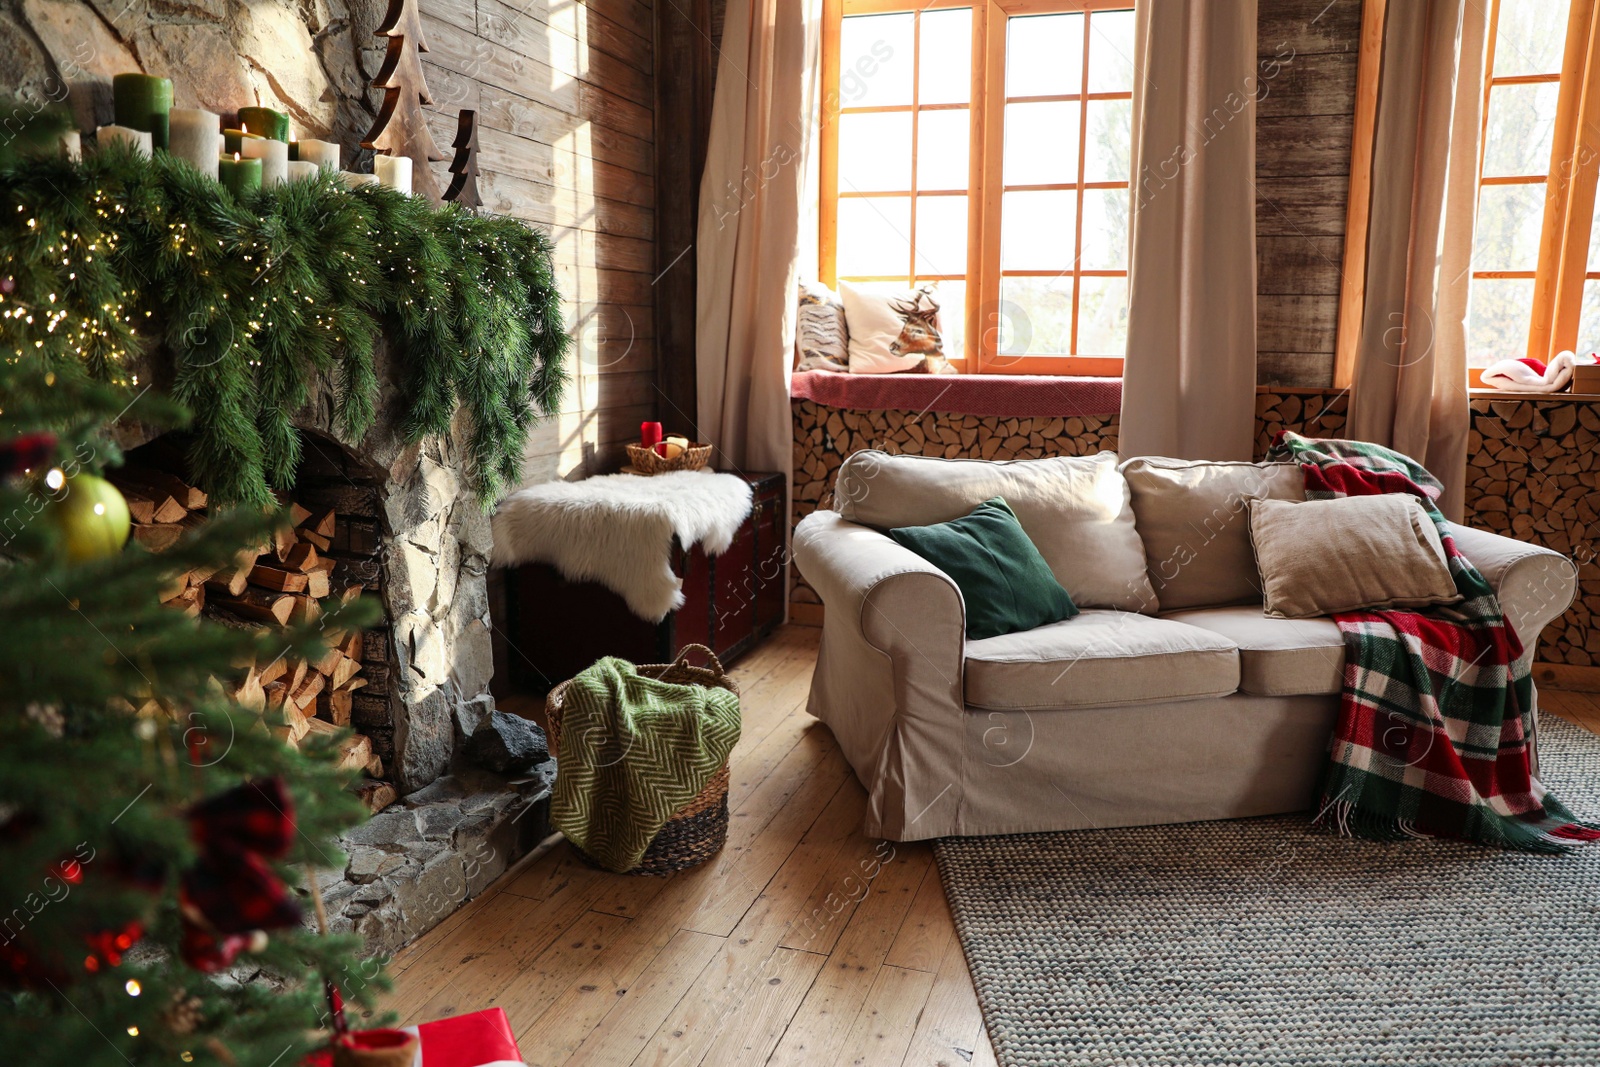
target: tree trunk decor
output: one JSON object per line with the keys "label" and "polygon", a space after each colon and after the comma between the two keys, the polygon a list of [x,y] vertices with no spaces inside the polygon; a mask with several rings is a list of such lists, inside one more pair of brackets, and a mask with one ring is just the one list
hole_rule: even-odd
{"label": "tree trunk decor", "polygon": [[391,156],[405,156],[413,159],[413,191],[438,203],[442,197],[429,163],[446,159],[434,143],[422,106],[433,104],[419,56],[429,50],[422,33],[418,0],[390,0],[388,11],[375,35],[388,38],[387,53],[373,86],[384,90],[383,103],[372,127],[362,141],[362,146]]}

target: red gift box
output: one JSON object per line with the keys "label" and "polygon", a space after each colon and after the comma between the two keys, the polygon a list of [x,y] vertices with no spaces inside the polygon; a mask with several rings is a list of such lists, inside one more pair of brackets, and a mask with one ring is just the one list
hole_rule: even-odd
{"label": "red gift box", "polygon": [[[514,1034],[503,1009],[498,1007],[404,1028],[419,1037],[419,1053],[414,1067],[525,1067]],[[331,1067],[332,1058],[330,1050],[320,1050],[305,1059],[305,1067]]]}

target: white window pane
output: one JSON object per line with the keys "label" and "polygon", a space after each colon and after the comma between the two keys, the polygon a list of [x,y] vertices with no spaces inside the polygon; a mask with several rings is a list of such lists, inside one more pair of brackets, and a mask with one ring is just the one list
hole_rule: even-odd
{"label": "white window pane", "polygon": [[1490,90],[1483,163],[1483,176],[1518,176],[1547,174],[1549,168],[1559,85],[1555,83],[1496,85]]}
{"label": "white window pane", "polygon": [[970,9],[945,9],[924,12],[921,16],[919,79],[919,103],[964,103],[970,100],[971,80],[972,14]]}
{"label": "white window pane", "polygon": [[1003,270],[1053,270],[1070,269],[1075,256],[1074,237],[1076,222],[1076,193],[1072,191],[1027,191],[1002,193],[1001,264]]}
{"label": "white window pane", "polygon": [[1481,187],[1472,263],[1473,270],[1535,270],[1543,215],[1545,184],[1541,184],[1491,185]]}
{"label": "white window pane", "polygon": [[837,273],[842,276],[908,276],[910,260],[910,197],[868,197],[864,198],[841,198],[838,202]]}
{"label": "white window pane", "polygon": [[1085,190],[1083,194],[1083,212],[1080,268],[1086,270],[1126,270],[1128,258],[1128,230],[1129,192],[1124,189],[1110,190]]}
{"label": "white window pane", "polygon": [[1007,53],[1006,92],[1009,97],[1074,94],[1082,92],[1083,60],[1083,16],[1078,13],[1009,18],[1007,26]]}
{"label": "white window pane", "polygon": [[903,105],[912,103],[914,56],[913,16],[910,12],[882,15],[845,17],[842,21],[840,44],[840,72],[839,103],[841,107]]}
{"label": "white window pane", "polygon": [[1127,305],[1128,282],[1125,277],[1093,277],[1081,279],[1079,294],[1078,341],[1076,354],[1086,356],[1108,356],[1121,357],[1125,354],[1128,312]]}
{"label": "white window pane", "polygon": [[1526,356],[1534,287],[1533,279],[1474,279],[1471,283],[1467,334],[1470,366],[1483,367],[1499,360]]}
{"label": "white window pane", "polygon": [[1085,139],[1085,182],[1128,181],[1131,155],[1131,100],[1110,101],[1090,101],[1087,105],[1087,131]]}
{"label": "white window pane", "polygon": [[964,196],[917,197],[916,269],[917,275],[936,275],[965,274],[967,267],[968,199]]}
{"label": "white window pane", "polygon": [[917,185],[919,190],[967,190],[969,183],[969,163],[971,131],[969,110],[929,111],[919,113],[917,164]]}
{"label": "white window pane", "polygon": [[1071,355],[1071,334],[1073,279],[1067,277],[1002,277],[1001,282],[1001,304],[995,325],[998,332],[997,352],[1001,355]]}
{"label": "white window pane", "polygon": [[934,282],[935,294],[940,303],[940,327],[944,344],[944,353],[947,358],[959,358],[964,355],[966,311],[965,306],[967,287],[965,280],[946,280]]}
{"label": "white window pane", "polygon": [[1094,13],[1090,15],[1089,39],[1089,89],[1090,93],[1111,92],[1128,92],[1133,89],[1134,67],[1134,14],[1132,10]]}
{"label": "white window pane", "polygon": [[1080,107],[1076,102],[1006,104],[1004,122],[1003,182],[1008,185],[1077,183]]}
{"label": "white window pane", "polygon": [[912,149],[911,112],[884,113],[844,114],[839,117],[839,189],[844,192],[905,191],[910,190]]}
{"label": "white window pane", "polygon": [[1559,73],[1561,69],[1569,9],[1569,0],[1502,0],[1499,11],[1495,46],[1493,75],[1497,77]]}
{"label": "white window pane", "polygon": [[1576,350],[1580,357],[1596,351],[1600,351],[1600,280],[1586,280],[1584,284],[1578,336],[1576,342]]}

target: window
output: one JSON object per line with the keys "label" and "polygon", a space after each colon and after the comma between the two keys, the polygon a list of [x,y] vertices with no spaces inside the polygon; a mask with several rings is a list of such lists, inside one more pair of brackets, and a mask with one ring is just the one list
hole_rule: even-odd
{"label": "window", "polygon": [[1545,360],[1565,348],[1600,349],[1600,249],[1590,247],[1597,175],[1600,158],[1600,101],[1583,90],[1591,76],[1594,5],[1563,0],[1495,0],[1491,10],[1477,224],[1474,241],[1468,337],[1470,363],[1475,367],[1526,355]]}
{"label": "window", "polygon": [[947,353],[971,372],[1120,374],[1126,335],[1133,19],[1129,0],[1001,0],[987,5],[938,0],[911,11],[906,0],[829,0],[824,41],[825,102],[820,246],[822,280],[896,289],[931,283],[941,299]]}

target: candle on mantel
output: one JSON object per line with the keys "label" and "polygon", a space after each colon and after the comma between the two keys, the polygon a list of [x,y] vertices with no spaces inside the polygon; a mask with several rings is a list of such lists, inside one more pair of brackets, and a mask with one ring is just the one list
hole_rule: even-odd
{"label": "candle on mantel", "polygon": [[340,168],[340,144],[312,139],[296,141],[296,159],[336,170]]}
{"label": "candle on mantel", "polygon": [[236,152],[231,158],[226,156],[219,159],[219,178],[223,186],[229,189],[236,199],[242,200],[260,190],[262,183],[262,161],[258,158],[244,159]]}
{"label": "candle on mantel", "polygon": [[395,189],[401,193],[408,194],[412,193],[412,183],[413,161],[409,156],[391,156],[379,154],[374,156],[374,172],[379,184]]}
{"label": "candle on mantel", "polygon": [[287,163],[286,180],[290,182],[313,178],[317,175],[319,168],[316,164],[306,161],[292,160]]}
{"label": "candle on mantel", "polygon": [[285,113],[264,107],[254,106],[239,108],[238,116],[241,127],[246,131],[264,137],[287,143],[289,139],[289,116]]}
{"label": "candle on mantel", "polygon": [[347,189],[355,189],[363,186],[377,184],[378,178],[376,174],[340,171],[338,176]]}
{"label": "candle on mantel", "polygon": [[191,164],[202,173],[214,180],[218,179],[218,164],[223,145],[219,114],[201,109],[173,109],[170,113],[170,135],[169,154]]}
{"label": "candle on mantel", "polygon": [[99,126],[96,136],[98,146],[103,149],[114,144],[127,144],[138,154],[150,158],[152,151],[152,136],[150,132],[117,125]]}
{"label": "candle on mantel", "polygon": [[241,129],[224,129],[223,133],[224,139],[224,152],[230,154],[243,152],[241,146],[244,141],[252,139],[265,139]]}
{"label": "candle on mantel", "polygon": [[286,142],[273,139],[256,137],[244,139],[241,144],[241,156],[245,159],[260,159],[262,164],[262,179],[264,187],[271,188],[286,181],[288,174],[288,146]]}
{"label": "candle on mantel", "polygon": [[81,146],[81,135],[79,131],[69,130],[62,133],[60,137],[60,148],[62,156],[70,162],[80,162],[82,155]]}
{"label": "candle on mantel", "polygon": [[137,73],[115,74],[112,84],[114,114],[117,125],[151,133],[153,147],[164,149],[168,147],[169,114],[172,108],[173,88],[171,80]]}

